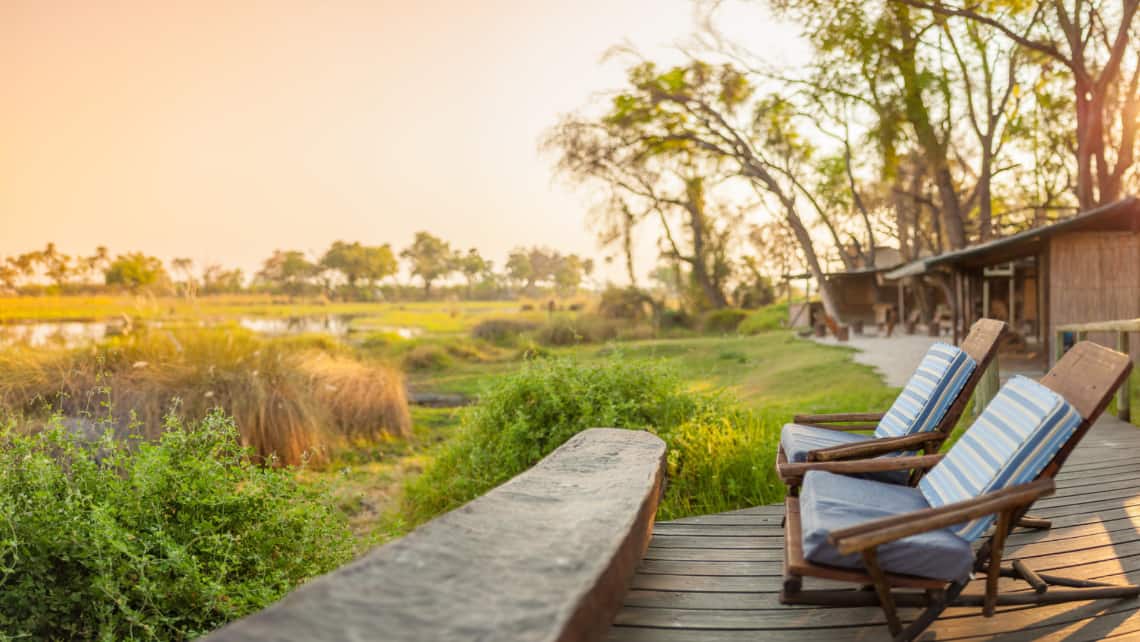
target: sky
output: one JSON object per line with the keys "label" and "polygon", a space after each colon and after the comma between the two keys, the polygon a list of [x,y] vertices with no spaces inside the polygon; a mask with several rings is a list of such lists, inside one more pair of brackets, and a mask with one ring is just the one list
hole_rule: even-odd
{"label": "sky", "polygon": [[[628,61],[601,59],[614,44],[629,43],[654,60],[678,61],[677,47],[695,28],[693,5],[687,0],[425,0],[421,1],[359,0],[203,0],[192,2],[137,0],[4,0],[0,13],[0,256],[55,244],[64,252],[85,254],[102,244],[114,253],[141,250],[165,259],[184,257],[252,270],[275,249],[301,249],[316,255],[336,239],[405,247],[417,230],[428,230],[461,248],[476,247],[500,265],[511,247],[542,245],[601,259],[595,238],[587,227],[590,194],[557,181],[537,142],[561,114],[582,107],[600,92],[620,87]],[[725,19],[729,32],[769,48],[777,59],[798,45],[792,33],[751,7]],[[642,247],[642,268],[653,261]],[[607,274],[620,275],[620,261]]]}

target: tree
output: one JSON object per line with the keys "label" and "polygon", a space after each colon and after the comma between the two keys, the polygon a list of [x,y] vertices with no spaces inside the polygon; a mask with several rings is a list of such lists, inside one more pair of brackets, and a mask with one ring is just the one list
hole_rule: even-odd
{"label": "tree", "polygon": [[319,261],[324,268],[340,272],[351,289],[356,289],[359,281],[363,280],[368,284],[369,290],[374,290],[376,282],[396,273],[398,269],[397,261],[389,244],[378,246],[365,246],[358,242],[348,243],[336,240]]}
{"label": "tree", "polygon": [[467,297],[471,298],[476,282],[480,279],[486,278],[492,271],[492,263],[481,256],[479,252],[476,248],[470,248],[466,254],[460,255],[456,254],[456,265],[458,269],[464,276],[467,282]]}
{"label": "tree", "polygon": [[193,273],[194,262],[191,258],[182,257],[173,259],[171,263],[172,270],[182,277],[181,284],[184,294],[188,300],[192,300],[195,296],[197,288],[197,282]]}
{"label": "tree", "polygon": [[416,233],[412,244],[401,252],[400,257],[410,262],[410,271],[412,275],[420,277],[424,284],[424,291],[425,297],[430,297],[432,283],[453,273],[456,269],[455,254],[448,243],[424,230]]}
{"label": "tree", "polygon": [[101,245],[97,246],[93,254],[79,259],[79,268],[87,280],[97,275],[101,276],[106,269],[110,262],[109,250],[106,246]]}
{"label": "tree", "polygon": [[110,262],[104,274],[105,282],[108,286],[120,286],[135,291],[143,288],[162,285],[168,282],[169,278],[160,259],[137,252],[120,255]]}
{"label": "tree", "polygon": [[730,239],[724,232],[729,228],[717,217],[707,185],[721,182],[725,178],[714,165],[685,154],[656,153],[637,140],[637,133],[618,119],[569,116],[547,134],[543,147],[559,155],[558,170],[575,182],[601,184],[608,189],[608,199],[595,209],[594,225],[604,246],[620,242],[631,283],[636,284],[632,253],[634,228],[646,218],[653,217],[662,229],[664,250],[688,265],[690,277],[698,290],[699,307],[723,307],[728,304],[722,284],[715,275],[721,267],[715,264],[720,249],[716,241]]}
{"label": "tree", "polygon": [[509,253],[506,265],[506,272],[509,279],[516,285],[528,290],[533,289],[538,278],[532,266],[530,254],[524,248],[517,248]]}
{"label": "tree", "polygon": [[[762,198],[768,199],[794,232],[810,271],[820,284],[821,299],[827,314],[838,320],[839,312],[833,291],[815,249],[813,239],[799,212],[796,196],[806,191],[798,166],[805,152],[804,145],[790,129],[778,99],[753,100],[753,88],[745,74],[731,65],[714,66],[700,61],[661,72],[653,63],[644,63],[633,68],[629,74],[631,88],[615,97],[606,122],[623,130],[625,139],[643,154],[651,156],[678,156],[693,162],[732,167],[735,175],[748,181]],[[705,184],[691,177],[686,186],[694,236],[705,227],[703,213],[698,210]],[[712,277],[701,279],[708,285]]]}
{"label": "tree", "polygon": [[38,262],[42,267],[46,276],[54,283],[57,288],[62,289],[73,273],[72,258],[68,255],[58,251],[54,243],[49,242],[43,251],[39,253]]}
{"label": "tree", "polygon": [[593,261],[589,259],[584,259],[575,254],[561,256],[557,255],[552,276],[556,292],[562,296],[571,296],[577,293],[583,279],[593,272]]}
{"label": "tree", "polygon": [[305,257],[304,252],[293,250],[289,251],[275,250],[272,256],[265,260],[261,270],[257,273],[257,278],[291,296],[302,294],[310,280],[317,273],[317,267]]}
{"label": "tree", "polygon": [[205,267],[202,276],[202,289],[205,294],[237,293],[243,289],[244,281],[244,276],[241,269],[225,269],[222,265],[212,264]]}
{"label": "tree", "polygon": [[21,275],[20,271],[13,262],[11,256],[0,263],[0,286],[3,286],[3,289],[9,291],[16,291],[19,283],[19,279]]}
{"label": "tree", "polygon": [[[1120,196],[1135,155],[1137,117],[1140,113],[1140,67],[1137,61],[1138,48],[1131,41],[1131,33],[1140,0],[1082,0],[1041,2],[1024,29],[1011,25],[987,5],[963,7],[919,0],[891,0],[900,4],[922,8],[940,16],[963,18],[991,28],[1021,46],[1026,52],[1061,65],[1069,71],[1076,120],[1074,153],[1077,167],[1076,191],[1079,207],[1084,210],[1117,200]],[[1063,46],[1053,38],[1058,32],[1063,36]]]}

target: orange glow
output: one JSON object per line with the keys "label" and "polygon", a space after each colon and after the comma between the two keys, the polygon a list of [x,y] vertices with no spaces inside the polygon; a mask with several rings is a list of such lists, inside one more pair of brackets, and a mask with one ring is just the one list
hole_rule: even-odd
{"label": "orange glow", "polygon": [[278,246],[318,251],[337,237],[405,246],[416,229],[429,229],[462,247],[477,246],[498,262],[513,245],[541,244],[593,255],[596,243],[585,227],[586,198],[552,183],[548,163],[536,151],[538,137],[561,113],[581,106],[593,92],[620,85],[622,66],[598,63],[603,51],[626,38],[655,57],[693,30],[689,1],[587,0],[571,3],[496,0],[481,2],[397,2],[388,0],[320,2],[265,1],[160,3],[137,0],[110,2],[11,0],[0,5],[0,256],[30,249],[54,240],[66,252],[88,252],[99,243],[118,251],[142,249],[166,259],[182,256],[251,268]]}

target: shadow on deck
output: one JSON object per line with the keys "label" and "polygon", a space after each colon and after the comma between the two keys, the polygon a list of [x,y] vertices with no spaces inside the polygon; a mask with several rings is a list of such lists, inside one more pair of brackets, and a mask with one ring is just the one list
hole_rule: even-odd
{"label": "shadow on deck", "polygon": [[[648,549],[608,638],[613,641],[702,642],[757,640],[768,642],[832,640],[889,640],[881,610],[874,608],[845,608],[780,605],[778,598],[782,577],[782,504],[658,523]],[[1015,531],[1007,542],[1007,559],[1027,559],[1038,572],[1064,569],[1066,576],[1113,581],[1140,582],[1140,429],[1107,415],[1097,422],[1057,477],[1058,492],[1034,504],[1031,513],[1054,521],[1051,531]],[[980,608],[951,608],[919,639],[928,640],[990,640],[994,641],[1140,639],[1140,599],[1095,601],[1032,607],[1000,607],[994,618],[982,618]],[[824,588],[824,581],[806,581],[805,588]],[[982,593],[980,580],[968,587],[968,593]],[[914,616],[918,610],[902,610],[904,620]],[[826,588],[846,588],[851,585],[834,584]]]}

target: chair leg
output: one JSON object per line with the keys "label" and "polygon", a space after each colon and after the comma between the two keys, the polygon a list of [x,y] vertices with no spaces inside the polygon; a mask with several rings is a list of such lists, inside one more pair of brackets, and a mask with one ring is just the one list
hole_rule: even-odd
{"label": "chair leg", "polygon": [[948,605],[955,601],[966,586],[968,581],[954,582],[945,590],[930,595],[930,601],[925,610],[903,630],[893,637],[894,642],[910,642],[920,635],[938,618]]}
{"label": "chair leg", "polygon": [[864,563],[873,581],[880,605],[885,615],[890,633],[894,636],[900,635],[902,629],[893,596],[884,574],[878,564],[876,550],[872,548],[862,551]]}
{"label": "chair leg", "polygon": [[983,608],[984,617],[993,617],[997,600],[998,582],[1001,572],[1001,562],[1006,534],[1008,530],[1012,515],[1008,512],[999,513],[998,522],[992,540],[992,544],[989,554],[989,563],[987,571],[985,598]]}
{"label": "chair leg", "polygon": [[1035,530],[1047,530],[1051,528],[1052,524],[1050,520],[1029,515],[1024,515],[1017,521],[1017,526],[1024,528]]}

